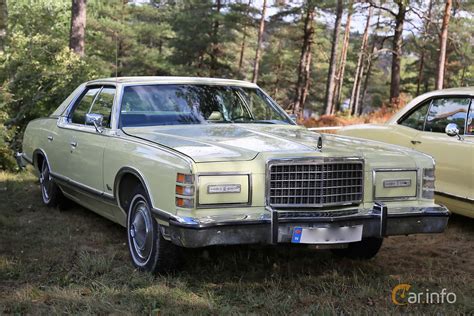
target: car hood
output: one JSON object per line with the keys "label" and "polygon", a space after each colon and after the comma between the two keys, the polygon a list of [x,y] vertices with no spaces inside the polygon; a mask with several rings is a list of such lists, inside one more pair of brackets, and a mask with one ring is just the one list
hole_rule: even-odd
{"label": "car hood", "polygon": [[323,135],[323,150],[317,149],[318,141],[321,135],[300,126],[290,125],[244,124],[210,124],[206,125],[183,125],[123,128],[126,134],[171,148],[188,156],[196,162],[241,161],[252,160],[260,154],[265,157],[272,156],[319,155],[340,157],[356,156],[366,158],[384,156],[383,160],[392,159],[399,162],[401,158],[406,160],[413,151],[399,147],[375,142],[334,135]]}

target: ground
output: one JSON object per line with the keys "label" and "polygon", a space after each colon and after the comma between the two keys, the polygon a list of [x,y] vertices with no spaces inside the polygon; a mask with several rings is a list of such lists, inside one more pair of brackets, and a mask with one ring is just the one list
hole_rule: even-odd
{"label": "ground", "polygon": [[[30,172],[18,174],[0,173],[0,314],[62,314],[66,313],[83,314],[97,313],[104,314],[226,314],[233,313],[272,314],[354,314],[419,313],[474,314],[474,220],[455,216],[451,218],[448,230],[443,234],[387,238],[378,256],[371,261],[354,261],[334,257],[331,252],[304,248],[257,246],[219,247],[187,252],[185,261],[180,270],[164,276],[155,276],[133,270],[125,242],[125,229],[78,206],[62,211],[41,206],[39,184]],[[391,289],[400,283],[409,283],[415,292],[440,292],[444,288],[456,294],[457,301],[453,304],[412,304],[405,306],[395,306],[391,300]]]}

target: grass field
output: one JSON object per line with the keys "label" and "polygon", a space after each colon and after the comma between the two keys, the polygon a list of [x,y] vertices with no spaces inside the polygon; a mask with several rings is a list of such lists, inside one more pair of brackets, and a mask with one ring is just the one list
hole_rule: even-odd
{"label": "grass field", "polygon": [[[182,270],[169,275],[157,277],[133,270],[128,256],[124,229],[78,206],[65,211],[45,208],[41,205],[39,188],[36,180],[29,172],[16,175],[0,172],[0,314],[58,314],[63,313],[86,314],[238,314],[361,314],[411,313],[474,314],[474,220],[460,217],[452,218],[445,234],[388,238],[376,259],[364,262],[339,259],[329,252],[303,248],[250,246],[213,248],[188,252]],[[391,288],[400,283],[409,283],[415,291],[440,291],[444,288],[457,295],[456,304],[412,304],[405,306],[395,306],[390,300]]]}

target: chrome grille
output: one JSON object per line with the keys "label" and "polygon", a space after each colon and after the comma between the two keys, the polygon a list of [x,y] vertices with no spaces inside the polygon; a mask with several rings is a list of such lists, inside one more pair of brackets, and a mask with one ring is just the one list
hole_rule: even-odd
{"label": "chrome grille", "polygon": [[286,162],[278,161],[270,162],[268,166],[267,182],[267,197],[269,205],[273,207],[315,207],[332,206],[352,204],[358,204],[362,201],[363,193],[363,184],[364,172],[363,161],[359,159],[352,160],[333,161],[311,160],[310,162],[298,160]]}

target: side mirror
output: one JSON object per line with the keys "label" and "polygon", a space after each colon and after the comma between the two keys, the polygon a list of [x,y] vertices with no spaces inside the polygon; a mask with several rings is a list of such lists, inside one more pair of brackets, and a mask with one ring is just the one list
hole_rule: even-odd
{"label": "side mirror", "polygon": [[296,123],[297,122],[297,118],[298,118],[297,114],[289,114],[290,119],[294,122]]}
{"label": "side mirror", "polygon": [[452,137],[457,136],[460,140],[464,139],[459,135],[459,129],[456,123],[450,123],[446,126],[445,131],[445,132],[448,136]]}
{"label": "side mirror", "polygon": [[102,133],[103,131],[103,115],[99,114],[92,113],[88,113],[86,114],[85,123],[87,125],[93,125],[95,128],[97,132]]}

